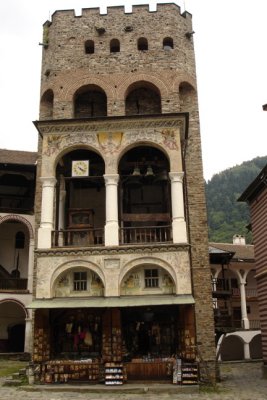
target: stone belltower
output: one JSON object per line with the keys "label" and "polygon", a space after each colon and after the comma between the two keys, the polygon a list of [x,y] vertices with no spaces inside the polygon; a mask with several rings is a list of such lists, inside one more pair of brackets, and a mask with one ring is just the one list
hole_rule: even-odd
{"label": "stone belltower", "polygon": [[[44,24],[40,106],[40,118],[35,124],[39,134],[38,178],[36,197],[36,219],[38,238],[35,261],[35,317],[34,361],[41,364],[52,360],[91,358],[95,364],[121,363],[126,370],[128,379],[155,379],[153,360],[163,363],[174,355],[186,362],[195,362],[200,357],[210,363],[214,372],[215,348],[208,247],[206,208],[202,164],[193,40],[191,15],[186,12],[181,14],[179,6],[172,4],[158,4],[156,12],[150,12],[147,5],[133,6],[131,13],[125,13],[123,7],[110,7],[103,16],[97,8],[83,9],[81,16],[76,16],[73,10],[58,11]],[[145,358],[150,361],[151,367],[146,376],[135,366]],[[164,368],[157,378],[170,378]],[[65,371],[67,381],[72,375]]]}

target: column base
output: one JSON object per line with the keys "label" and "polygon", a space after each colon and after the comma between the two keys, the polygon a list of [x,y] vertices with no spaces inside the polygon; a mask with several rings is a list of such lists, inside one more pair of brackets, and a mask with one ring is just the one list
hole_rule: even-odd
{"label": "column base", "polygon": [[173,243],[188,243],[187,237],[186,224],[184,219],[177,219],[172,222],[173,236]]}
{"label": "column base", "polygon": [[51,239],[51,228],[39,228],[38,233],[38,249],[52,248],[51,247],[52,242]]}
{"label": "column base", "polygon": [[105,227],[105,246],[118,246],[119,244],[119,228],[118,223],[114,222],[110,222],[112,223],[108,223]]}
{"label": "column base", "polygon": [[244,329],[249,329],[250,327],[249,321],[248,318],[244,318],[243,320],[242,318],[242,325]]}

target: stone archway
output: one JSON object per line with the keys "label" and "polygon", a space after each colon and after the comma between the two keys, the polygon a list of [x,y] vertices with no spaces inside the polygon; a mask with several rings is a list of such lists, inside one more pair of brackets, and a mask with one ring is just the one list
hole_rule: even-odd
{"label": "stone archway", "polygon": [[244,358],[244,341],[239,336],[235,335],[229,335],[224,338],[221,344],[220,351],[221,359],[222,361],[226,361],[243,360]]}
{"label": "stone archway", "polygon": [[0,302],[0,351],[9,353],[10,352],[24,352],[25,332],[25,320],[28,316],[28,312],[22,303],[17,300],[13,299],[6,299]]}
{"label": "stone archway", "polygon": [[261,359],[262,357],[262,349],[261,334],[256,334],[250,342],[249,344],[250,352],[251,359]]}

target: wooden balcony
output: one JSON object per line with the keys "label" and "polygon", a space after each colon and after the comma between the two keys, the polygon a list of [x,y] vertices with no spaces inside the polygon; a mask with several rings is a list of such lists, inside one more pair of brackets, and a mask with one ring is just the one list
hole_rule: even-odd
{"label": "wooden balcony", "polygon": [[[240,298],[240,288],[234,288],[229,287],[229,281],[225,279],[226,280],[220,279],[213,279],[212,281],[213,297],[217,298],[230,297],[236,298]],[[245,290],[247,299],[257,299],[257,288],[250,288],[246,287]]]}
{"label": "wooden balcony", "polygon": [[125,227],[120,229],[120,244],[141,244],[162,243],[168,243],[172,242],[172,228],[169,224],[164,226],[134,227]]}
{"label": "wooden balcony", "polygon": [[100,246],[104,245],[104,228],[88,228],[86,229],[72,229],[56,231],[52,231],[52,247],[79,247],[96,246]]}
{"label": "wooden balcony", "polygon": [[7,292],[14,291],[26,291],[27,289],[27,284],[28,280],[27,279],[17,278],[1,278],[0,281],[0,291],[5,291],[3,292],[9,291]]}

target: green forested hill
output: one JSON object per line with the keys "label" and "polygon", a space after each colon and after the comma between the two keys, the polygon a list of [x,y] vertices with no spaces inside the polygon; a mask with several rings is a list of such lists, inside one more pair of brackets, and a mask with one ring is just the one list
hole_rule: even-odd
{"label": "green forested hill", "polygon": [[250,161],[244,162],[240,165],[233,167],[213,176],[211,180],[206,183],[206,192],[209,230],[209,241],[218,242],[226,242],[231,243],[234,234],[240,234],[245,236],[248,244],[252,239],[246,228],[250,221],[248,204],[237,202],[237,199],[247,187],[256,177],[267,163],[267,156],[265,157],[258,157]]}

